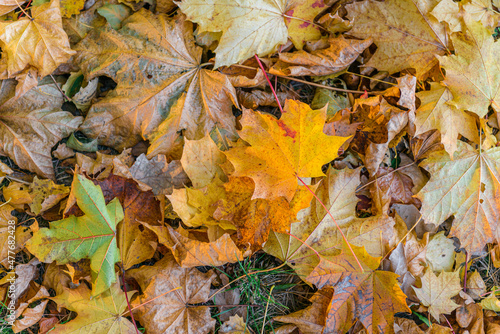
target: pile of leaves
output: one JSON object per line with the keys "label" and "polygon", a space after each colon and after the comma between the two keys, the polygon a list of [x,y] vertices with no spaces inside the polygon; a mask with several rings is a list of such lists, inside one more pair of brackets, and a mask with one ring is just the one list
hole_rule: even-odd
{"label": "pile of leaves", "polygon": [[[1,0],[0,5],[0,155],[1,202],[0,207],[2,333],[252,333],[266,330],[277,333],[499,333],[500,325],[496,280],[486,279],[500,264],[500,42],[495,41],[500,32],[500,1],[496,0],[347,0],[180,0]],[[279,269],[292,268],[291,286],[302,282],[312,292],[308,306],[285,310],[280,317],[268,310],[276,303],[273,276]],[[275,266],[250,271],[257,254],[266,255]],[[257,323],[240,303],[261,307]],[[259,298],[247,291],[263,288]]]}

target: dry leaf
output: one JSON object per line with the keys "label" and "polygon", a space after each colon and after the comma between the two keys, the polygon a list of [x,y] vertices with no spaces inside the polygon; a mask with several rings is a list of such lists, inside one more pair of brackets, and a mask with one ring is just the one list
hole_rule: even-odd
{"label": "dry leaf", "polygon": [[211,282],[216,276],[211,270],[206,273],[202,273],[195,268],[189,269],[184,269],[178,266],[172,256],[166,256],[151,267],[142,267],[128,272],[131,276],[136,278],[141,286],[143,293],[132,305],[136,308],[134,313],[150,334],[194,334],[209,333],[214,327],[216,319],[211,319],[209,307],[205,306],[189,306],[207,302]]}
{"label": "dry leaf", "polygon": [[[283,195],[287,200],[291,200],[297,188],[297,178],[323,176],[321,166],[337,157],[337,151],[346,139],[342,137],[328,136],[323,133],[323,126],[326,116],[326,108],[319,110],[313,110],[306,104],[288,99],[284,107],[284,112],[279,120],[269,115],[245,109],[241,122],[244,128],[239,132],[240,137],[251,145],[251,147],[239,148],[234,148],[224,153],[235,167],[236,171],[233,175],[251,177],[255,182],[255,191],[252,198],[275,198]],[[272,143],[268,140],[269,136],[273,139]],[[324,151],[325,146],[330,148]]]}
{"label": "dry leaf", "polygon": [[451,298],[457,295],[462,288],[460,285],[459,271],[451,272],[441,272],[437,277],[431,269],[427,269],[424,276],[422,278],[422,288],[414,288],[416,294],[423,305],[429,307],[429,312],[438,322],[440,314],[449,314],[459,306]]}
{"label": "dry leaf", "polygon": [[31,19],[27,17],[21,18],[14,22],[8,21],[0,21],[0,39],[4,44],[2,49],[7,52],[7,60],[9,77],[12,77],[22,71],[29,65],[34,66],[38,71],[41,77],[51,74],[59,65],[69,60],[71,56],[76,52],[70,49],[68,37],[62,26],[61,15],[59,4],[59,0],[52,0],[48,3],[44,3],[38,6],[33,6],[31,12]]}
{"label": "dry leaf", "polygon": [[417,76],[421,77],[433,67],[437,62],[435,55],[443,55],[447,52],[449,43],[444,24],[440,24],[435,18],[428,14],[438,4],[439,0],[390,0],[383,2],[368,0],[347,5],[348,18],[355,23],[349,34],[358,38],[372,38],[378,49],[366,65],[376,68],[380,71],[386,71],[393,73],[409,68],[416,68]]}

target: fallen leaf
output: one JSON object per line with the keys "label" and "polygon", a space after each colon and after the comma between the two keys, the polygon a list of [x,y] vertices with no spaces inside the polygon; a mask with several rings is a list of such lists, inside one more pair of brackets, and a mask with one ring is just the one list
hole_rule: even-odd
{"label": "fallen leaf", "polygon": [[421,104],[416,113],[416,121],[415,119],[416,130],[415,137],[433,129],[437,129],[441,134],[441,142],[444,146],[446,151],[452,156],[457,149],[457,143],[459,135],[462,135],[474,142],[479,142],[477,131],[476,121],[474,117],[462,110],[447,103],[453,99],[453,96],[447,88],[437,83],[431,83],[431,90],[420,92],[415,95],[421,100]]}
{"label": "fallen leaf", "polygon": [[190,182],[189,179],[182,167],[180,162],[176,160],[169,163],[164,155],[158,155],[150,159],[149,159],[143,154],[141,154],[130,168],[130,172],[132,176],[138,183],[147,185],[153,192],[157,196],[161,194],[171,194],[174,188],[180,188]]}
{"label": "fallen leaf", "polygon": [[60,110],[63,100],[55,84],[49,81],[41,81],[38,86],[30,90],[21,97],[16,99],[10,97],[14,96],[15,81],[3,82],[0,94],[2,103],[0,105],[0,135],[2,139],[0,146],[0,153],[8,156],[21,168],[27,169],[44,177],[54,179],[54,173],[50,150],[56,143],[76,130],[82,121],[82,117],[74,117],[71,113]]}
{"label": "fallen leaf", "polygon": [[325,288],[316,292],[310,299],[311,305],[306,308],[287,315],[281,316],[274,318],[276,321],[293,324],[304,334],[312,334],[321,333],[324,328],[329,306],[333,295],[333,288]]}
{"label": "fallen leaf", "polygon": [[[334,292],[328,310],[325,327],[322,333],[336,333],[348,331],[357,319],[368,332],[375,332],[382,333],[392,330],[394,319],[394,314],[398,312],[409,312],[406,302],[406,297],[400,288],[397,279],[397,275],[391,272],[377,270],[381,259],[372,257],[362,248],[352,246],[355,256],[351,252],[349,248],[344,243],[343,253],[328,260],[322,259],[317,266],[306,279],[320,289],[327,287],[334,287]],[[359,267],[357,260],[362,264],[363,270]]]}
{"label": "fallen leaf", "polygon": [[181,160],[180,161],[184,170],[192,182],[194,188],[202,188],[211,183],[214,178],[218,178],[223,181],[227,181],[227,178],[220,166],[226,161],[225,155],[219,150],[217,146],[209,136],[206,136],[201,139],[196,141],[186,140],[184,146]]}
{"label": "fallen leaf", "polygon": [[[64,288],[62,293],[50,299],[59,305],[77,313],[77,318],[63,324],[57,324],[51,332],[55,334],[80,333],[98,333],[121,334],[132,334],[137,332],[132,322],[124,317],[124,312],[127,308],[127,302],[125,294],[121,289],[118,282],[110,285],[107,290],[95,297],[84,283],[74,289]],[[131,291],[127,293],[129,300],[137,291]]]}
{"label": "fallen leaf", "polygon": [[92,30],[75,48],[81,51],[77,63],[81,64],[82,70],[88,81],[103,74],[118,82],[117,88],[91,107],[81,129],[88,137],[98,138],[100,144],[110,146],[119,150],[135,145],[143,138],[151,141],[147,156],[151,158],[158,154],[176,155],[182,140],[178,131],[185,130],[186,139],[200,139],[216,126],[235,136],[235,119],[232,113],[232,104],[238,106],[235,91],[227,78],[219,72],[203,69],[200,65],[202,49],[194,44],[192,25],[181,16],[171,21],[165,14],[155,15],[142,8],[125,20],[121,29],[116,31],[108,26]]}
{"label": "fallen leaf", "polygon": [[158,237],[159,242],[163,244],[169,248],[178,264],[183,268],[190,268],[198,266],[212,266],[216,267],[221,266],[227,263],[234,263],[243,260],[243,255],[233,242],[231,238],[227,233],[215,241],[211,242],[204,242],[194,239],[187,238],[179,233],[169,226],[152,226],[145,224],[143,225],[155,232]]}
{"label": "fallen leaf", "polygon": [[120,254],[116,241],[116,226],[123,218],[123,210],[118,199],[113,200],[106,206],[100,187],[96,186],[89,180],[80,175],[75,175],[72,186],[72,191],[75,195],[77,204],[86,215],[79,217],[74,216],[50,223],[50,228],[42,228],[33,234],[33,238],[29,240],[26,246],[28,250],[43,262],[50,263],[55,261],[59,264],[65,264],[69,262],[75,262],[83,258],[90,258],[93,284],[92,289],[92,296],[96,296],[108,289],[116,279],[114,271],[114,264],[120,260]]}
{"label": "fallen leaf", "polygon": [[[224,153],[235,167],[234,176],[244,176],[251,177],[255,182],[255,191],[252,198],[275,198],[283,195],[287,200],[291,200],[297,188],[297,178],[323,176],[321,166],[337,157],[337,151],[346,139],[342,137],[328,136],[322,132],[326,116],[326,109],[318,110],[313,110],[306,104],[288,99],[284,107],[284,112],[279,120],[271,116],[245,109],[241,122],[244,128],[239,132],[240,137],[251,145],[251,147],[239,148],[234,148]],[[269,141],[269,135],[274,141]],[[324,151],[325,146],[330,148]]]}
{"label": "fallen leaf", "polygon": [[427,269],[421,280],[423,284],[421,288],[414,288],[416,294],[423,305],[429,307],[429,312],[438,322],[440,314],[449,314],[459,306],[451,298],[457,295],[461,290],[459,273],[458,271],[452,272],[441,272],[437,277],[431,269]]}
{"label": "fallen leaf", "polygon": [[458,148],[451,161],[449,154],[443,150],[432,153],[421,165],[431,174],[431,179],[421,191],[416,195],[422,202],[421,214],[424,220],[437,226],[454,214],[454,219],[450,235],[458,237],[462,246],[471,254],[476,254],[482,250],[486,243],[492,242],[498,238],[498,216],[499,196],[497,196],[500,166],[498,166],[500,148],[493,148],[487,151],[478,152],[466,143],[458,142]]}
{"label": "fallen leaf", "polygon": [[441,231],[433,236],[427,245],[426,250],[425,258],[427,263],[431,269],[435,272],[441,272],[443,271],[448,272],[452,271],[453,267],[455,263],[455,248],[453,240],[446,237],[443,231]]}
{"label": "fallen leaf", "polygon": [[202,273],[195,268],[184,269],[177,265],[173,257],[168,255],[150,267],[143,267],[129,271],[129,275],[137,279],[144,293],[133,302],[134,313],[150,334],[175,334],[179,333],[194,334],[209,333],[215,327],[215,319],[211,319],[209,306],[190,306],[206,302],[210,291],[210,285],[215,276],[212,270]]}
{"label": "fallen leaf", "polygon": [[[163,219],[159,201],[155,197],[151,191],[141,191],[137,183],[133,180],[112,174],[106,178],[101,180],[94,180],[94,184],[100,188],[103,194],[105,200],[109,206],[110,201],[119,201],[120,205],[123,210],[123,221],[119,222],[116,228],[117,245],[120,250],[121,262],[124,268],[127,269],[148,259],[152,258],[156,249],[156,239],[154,234],[142,226],[142,222],[152,225],[159,225]],[[65,211],[65,216],[81,214],[75,205],[70,209]]]}
{"label": "fallen leaf", "polygon": [[228,0],[219,1],[209,0],[201,3],[191,0],[176,3],[189,20],[197,23],[200,27],[200,32],[222,32],[222,36],[216,49],[215,67],[228,66],[251,57],[256,54],[260,56],[265,56],[277,50],[278,46],[286,43],[288,35],[297,47],[301,48],[306,38],[315,39],[319,37],[317,29],[312,21],[318,12],[315,8],[320,8],[325,6],[322,0],[296,2],[284,0],[269,2],[262,0],[253,1],[247,0],[240,1]]}
{"label": "fallen leaf", "polygon": [[60,7],[59,0],[52,0],[48,3],[44,3],[38,6],[31,6],[31,18],[26,17],[20,18],[16,21],[0,21],[0,39],[4,44],[2,49],[7,52],[7,60],[9,77],[16,75],[29,65],[34,66],[38,71],[41,77],[51,74],[59,65],[69,60],[76,52],[70,49],[68,37],[62,26]]}
{"label": "fallen leaf", "polygon": [[346,39],[342,37],[332,38],[328,41],[329,47],[325,49],[316,50],[309,53],[303,50],[288,53],[284,52],[280,53],[278,62],[270,68],[270,73],[275,74],[289,76],[323,76],[341,72],[347,69],[365,49],[373,43],[371,39],[362,40]]}
{"label": "fallen leaf", "polygon": [[35,296],[31,298],[26,302],[20,303],[16,312],[17,314],[21,314],[17,318],[12,327],[13,332],[17,333],[38,323],[44,314],[45,308],[49,300],[44,300],[36,306],[29,308],[31,307],[27,307],[32,303],[50,296],[47,290],[44,286],[41,286],[40,289]]}
{"label": "fallen leaf", "polygon": [[221,334],[222,333],[239,334],[251,334],[247,325],[244,321],[242,317],[238,315],[233,315],[235,316],[231,316],[229,320],[223,323],[220,329]]}
{"label": "fallen leaf", "polygon": [[477,22],[466,20],[465,32],[453,34],[451,38],[455,47],[455,55],[444,57],[438,57],[441,65],[446,71],[446,77],[443,83],[450,91],[453,96],[453,100],[447,102],[460,110],[468,110],[475,113],[480,117],[484,117],[487,114],[489,105],[498,112],[500,112],[500,78],[496,72],[500,64],[497,58],[492,55],[500,53],[500,44],[496,43],[489,30],[482,26],[482,24]]}
{"label": "fallen leaf", "polygon": [[37,215],[41,213],[46,211],[60,202],[63,198],[67,197],[70,191],[69,187],[62,185],[56,184],[51,180],[38,179],[36,176],[30,186],[29,190],[32,201],[29,205],[32,212]]}

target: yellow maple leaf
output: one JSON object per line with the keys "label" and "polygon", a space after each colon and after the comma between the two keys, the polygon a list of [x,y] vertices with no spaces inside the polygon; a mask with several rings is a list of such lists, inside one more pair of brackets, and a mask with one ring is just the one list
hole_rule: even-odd
{"label": "yellow maple leaf", "polygon": [[51,74],[59,65],[67,61],[76,52],[70,49],[68,37],[62,26],[61,13],[59,5],[59,0],[53,0],[49,3],[45,3],[39,6],[34,6],[31,11],[31,18],[24,17],[15,21],[0,21],[0,40],[3,42],[2,49],[7,52],[7,57],[8,73],[10,77],[20,72],[29,65],[36,67],[41,77]]}
{"label": "yellow maple leaf", "polygon": [[272,198],[283,196],[289,201],[293,198],[298,185],[297,177],[316,177],[325,176],[320,167],[336,158],[339,149],[347,138],[327,135],[323,133],[323,129],[326,117],[326,108],[318,110],[312,110],[307,104],[292,100],[286,100],[283,114],[279,120],[273,116],[249,110],[245,110],[241,121],[243,128],[239,133],[240,137],[251,145],[252,147],[234,148],[226,152],[227,157],[234,166],[236,171],[234,175],[251,177],[256,183],[254,194],[252,198]]}
{"label": "yellow maple leaf", "polygon": [[449,89],[453,95],[454,99],[449,103],[462,110],[464,109],[475,113],[481,117],[486,115],[490,105],[498,112],[500,112],[500,77],[497,72],[500,65],[498,57],[500,53],[500,43],[495,43],[494,39],[488,29],[484,27],[481,23],[470,20],[466,20],[465,32],[453,34],[452,39],[455,49],[456,55],[445,57],[438,57],[440,63],[446,70],[446,77],[443,82]]}

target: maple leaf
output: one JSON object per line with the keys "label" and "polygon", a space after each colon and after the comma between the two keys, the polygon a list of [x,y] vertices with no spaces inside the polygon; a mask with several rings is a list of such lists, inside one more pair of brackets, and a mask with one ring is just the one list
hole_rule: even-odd
{"label": "maple leaf", "polygon": [[367,0],[347,5],[348,18],[355,23],[349,34],[358,38],[372,38],[378,49],[370,60],[364,65],[374,67],[381,71],[386,71],[393,73],[409,68],[415,68],[418,77],[422,77],[427,72],[438,62],[434,55],[443,55],[447,52],[449,43],[444,24],[440,23],[428,13],[439,3],[439,0],[390,0],[382,2]]}
{"label": "maple leaf", "polygon": [[182,235],[169,226],[152,226],[143,224],[157,234],[159,242],[168,247],[181,267],[188,268],[199,266],[221,266],[227,263],[234,263],[243,260],[243,256],[241,252],[236,246],[227,232],[221,237],[214,241],[210,242],[205,242],[189,238]]}
{"label": "maple leaf", "polygon": [[78,205],[85,215],[80,217],[74,216],[50,223],[50,228],[42,228],[33,234],[33,238],[29,240],[25,247],[41,261],[48,263],[55,261],[59,264],[64,264],[78,261],[84,258],[90,258],[93,284],[92,295],[96,296],[108,289],[116,279],[114,271],[114,264],[120,260],[120,256],[116,241],[116,226],[123,218],[123,210],[118,199],[111,201],[107,206],[100,188],[80,175],[75,175],[72,186],[72,191]]}
{"label": "maple leaf", "polygon": [[302,333],[309,334],[321,333],[325,325],[325,321],[328,314],[328,308],[333,295],[333,289],[327,287],[316,292],[309,300],[312,304],[306,308],[287,315],[275,317],[274,320],[281,322],[293,324],[299,328]]}
{"label": "maple leaf", "polygon": [[[83,333],[131,334],[136,333],[134,325],[122,315],[127,308],[127,302],[125,294],[120,288],[120,284],[118,282],[111,285],[109,289],[94,298],[91,292],[84,283],[73,289],[63,288],[62,293],[50,298],[52,300],[57,303],[59,307],[63,307],[78,314],[76,318],[64,324],[57,324],[51,332],[56,334]],[[127,293],[129,300],[137,291],[131,291]]]}
{"label": "maple leaf", "polygon": [[348,331],[356,319],[362,323],[369,333],[384,333],[391,330],[394,322],[394,313],[410,311],[406,303],[406,297],[400,288],[397,279],[398,275],[391,272],[376,270],[380,263],[380,259],[371,257],[363,248],[352,246],[357,258],[363,266],[362,272],[350,250],[344,243],[343,253],[328,260],[322,259],[306,279],[320,289],[327,287],[334,287],[334,292],[328,310],[325,327],[322,333],[342,333]]}
{"label": "maple leaf", "polygon": [[0,139],[0,153],[13,159],[18,166],[48,178],[55,179],[50,150],[56,143],[76,130],[82,121],[82,117],[75,117],[70,113],[60,109],[63,103],[62,97],[54,83],[49,83],[45,81],[40,82],[38,86],[30,90],[18,99],[14,98],[15,81],[4,81],[0,102]]}
{"label": "maple leaf", "polygon": [[421,165],[431,174],[431,178],[422,190],[416,195],[422,202],[421,214],[424,220],[437,226],[453,214],[455,218],[451,230],[451,236],[456,236],[461,241],[461,245],[471,254],[478,254],[487,243],[500,239],[498,226],[499,216],[500,198],[498,194],[500,175],[500,148],[493,148],[486,151],[477,151],[466,143],[460,142],[452,160],[450,156],[443,150],[432,153]]}
{"label": "maple leaf", "polygon": [[0,4],[0,15],[2,16],[18,8],[26,2],[27,1],[21,0],[2,0]]}
{"label": "maple leaf", "polygon": [[[355,193],[356,188],[359,184],[359,169],[349,170],[337,170],[330,168],[327,172],[327,176],[319,186],[316,194],[329,210],[350,243],[359,246],[366,246],[371,254],[379,256],[383,255],[385,251],[381,244],[393,244],[399,240],[394,229],[395,220],[387,216],[376,216],[364,219],[356,218],[355,211],[357,200]],[[293,264],[294,269],[300,277],[306,277],[319,262],[321,258],[330,258],[338,255],[343,239],[336,225],[318,201],[314,200],[301,216],[301,221],[291,225],[290,234],[271,233],[265,246],[264,251],[282,260]]]}
{"label": "maple leaf", "polygon": [[474,142],[478,142],[477,128],[475,118],[462,110],[458,109],[446,102],[453,100],[451,92],[445,87],[437,83],[431,83],[431,89],[428,91],[423,91],[416,94],[421,101],[421,105],[417,110],[415,124],[416,128],[415,137],[433,129],[437,129],[441,134],[441,141],[444,146],[446,151],[452,156],[457,149],[457,142],[459,133]]}
{"label": "maple leaf", "polygon": [[320,35],[318,29],[312,21],[319,12],[318,10],[325,6],[322,0],[310,0],[298,2],[287,0],[280,0],[271,2],[264,0],[224,0],[220,1],[210,0],[199,2],[192,0],[185,0],[176,3],[188,19],[199,24],[201,32],[222,32],[222,36],[216,49],[215,67],[231,65],[255,55],[265,56],[277,50],[278,45],[287,43],[288,34],[297,47],[301,49],[305,39],[317,39]]}
{"label": "maple leaf", "polygon": [[416,294],[422,303],[424,305],[429,307],[429,312],[435,319],[439,321],[439,315],[444,313],[449,314],[459,306],[451,298],[457,295],[462,289],[460,282],[459,271],[451,272],[443,272],[438,276],[435,275],[433,271],[429,268],[421,279],[422,283],[422,288],[414,288]]}
{"label": "maple leaf", "polygon": [[[156,249],[150,242],[156,239],[154,234],[140,225],[146,223],[157,226],[162,219],[162,213],[160,207],[160,203],[151,191],[141,191],[138,184],[133,180],[118,176],[114,174],[110,174],[107,178],[92,181],[102,190],[105,201],[118,200],[123,208],[123,220],[117,225],[117,244],[120,250],[122,264],[125,269],[129,268],[148,259],[152,258]],[[81,213],[77,206],[73,206],[65,211],[65,215],[80,215]]]}
{"label": "maple leaf", "polygon": [[[174,334],[178,333],[195,334],[208,333],[214,328],[215,320],[211,318],[209,306],[191,306],[194,304],[206,303],[210,292],[210,286],[215,277],[214,272],[210,270],[204,274],[195,268],[184,269],[177,265],[172,255],[168,255],[150,267],[145,266],[129,271],[129,275],[135,278],[141,286],[143,293],[132,305],[135,309],[134,313],[145,327],[149,334]],[[182,288],[176,292],[170,290]]]}
{"label": "maple leaf", "polygon": [[240,137],[251,145],[252,147],[234,148],[224,153],[236,169],[233,175],[251,177],[255,182],[255,190],[252,198],[274,198],[282,196],[290,201],[297,190],[297,177],[319,177],[324,175],[320,168],[337,157],[338,150],[347,138],[332,136],[328,136],[322,132],[326,118],[326,108],[319,110],[312,110],[307,104],[291,100],[287,100],[284,107],[284,112],[279,120],[270,115],[245,110],[241,123],[243,128],[239,133]]}
{"label": "maple leaf", "polygon": [[444,57],[439,57],[439,62],[446,70],[446,77],[443,83],[451,92],[454,99],[448,102],[450,104],[461,110],[465,109],[475,113],[482,118],[487,114],[489,105],[498,112],[500,112],[500,77],[498,73],[500,62],[495,55],[500,53],[500,43],[495,43],[494,39],[490,32],[480,23],[469,20],[466,20],[465,33],[456,33],[451,36],[455,49],[455,55]]}
{"label": "maple leaf", "polygon": [[33,6],[31,10],[31,18],[23,17],[14,22],[10,21],[4,21],[0,22],[0,39],[3,43],[2,49],[7,52],[7,59],[9,78],[20,72],[29,65],[33,66],[38,69],[39,75],[42,77],[52,73],[59,65],[69,60],[76,52],[70,49],[68,37],[62,27],[61,14],[59,4],[59,0],[52,0],[48,3],[45,3],[38,6]]}
{"label": "maple leaf", "polygon": [[209,136],[205,136],[204,138],[195,141],[185,140],[181,161],[184,170],[193,184],[194,188],[201,188],[207,186],[213,179],[217,177],[225,182],[227,179],[220,165],[222,165],[226,160],[225,155],[219,150],[217,146]]}
{"label": "maple leaf", "polygon": [[308,75],[315,76],[320,76],[334,74],[346,70],[366,48],[372,44],[371,39],[363,40],[346,39],[342,37],[330,38],[328,42],[329,48],[316,50],[309,53],[303,50],[287,53],[285,52],[279,53],[279,61],[270,68],[270,73],[289,76],[304,76]]}
{"label": "maple leaf", "polygon": [[108,26],[92,30],[75,48],[81,52],[77,61],[88,81],[103,74],[118,82],[117,88],[91,107],[81,129],[88,137],[98,138],[99,143],[121,150],[134,145],[142,139],[148,139],[151,143],[148,153],[149,159],[160,153],[169,156],[178,154],[182,141],[179,131],[184,129],[186,138],[193,140],[200,139],[215,127],[225,130],[229,136],[236,136],[235,121],[232,111],[232,104],[237,106],[236,93],[228,78],[219,72],[202,69],[201,64],[202,49],[194,44],[192,25],[181,16],[171,21],[165,14],[155,15],[145,9],[141,9],[126,19],[121,30],[115,30]]}

